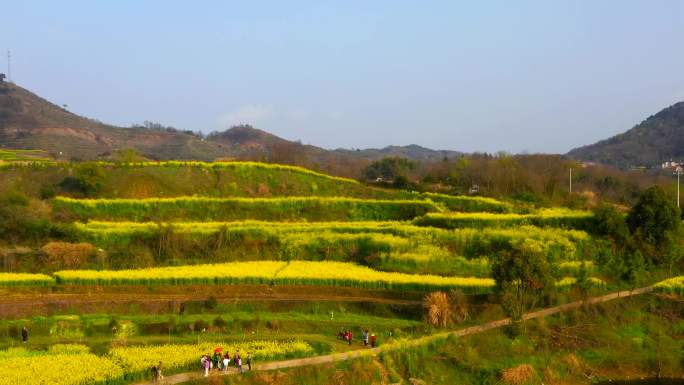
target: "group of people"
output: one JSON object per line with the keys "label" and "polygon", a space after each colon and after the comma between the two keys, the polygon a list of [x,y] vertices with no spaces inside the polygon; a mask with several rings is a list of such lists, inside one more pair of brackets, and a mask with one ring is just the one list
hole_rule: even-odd
{"label": "group of people", "polygon": [[[202,356],[200,361],[205,377],[209,375],[210,370],[214,369],[227,372],[232,360],[234,366],[237,368],[238,372],[243,373],[243,359],[237,351],[231,360],[230,354],[227,351],[224,355],[218,348],[212,356],[208,353]],[[248,352],[245,358],[245,363],[250,371],[252,370],[252,355]]]}
{"label": "group of people", "polygon": [[163,380],[162,367],[162,363],[160,360],[158,364],[152,367],[152,371],[155,383],[160,381]]}
{"label": "group of people", "polygon": [[[369,344],[374,348],[377,343],[377,338],[375,334],[369,334],[369,330],[364,330],[362,335],[362,339],[364,346],[368,346]],[[341,330],[338,334],[338,338],[347,342],[351,347],[353,339],[353,332],[350,330]]]}

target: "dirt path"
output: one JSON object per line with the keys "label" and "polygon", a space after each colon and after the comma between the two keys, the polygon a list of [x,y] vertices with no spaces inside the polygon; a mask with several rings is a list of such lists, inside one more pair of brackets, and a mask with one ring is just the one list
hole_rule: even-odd
{"label": "dirt path", "polygon": [[[253,366],[253,370],[264,371],[322,364],[348,360],[366,356],[372,356],[385,352],[407,347],[420,345],[451,336],[461,337],[479,333],[507,325],[511,322],[510,318],[504,319],[453,331],[440,333],[415,339],[401,344],[388,344],[381,347],[356,350],[344,353],[340,353],[290,360],[261,363]],[[577,301],[528,313],[522,317],[526,320],[544,317],[579,307],[586,303],[592,304],[605,302],[620,298],[624,298],[651,292],[653,288],[650,286],[632,290],[617,292],[601,296],[590,298],[585,301]],[[169,385],[182,383],[202,378],[202,374],[199,369],[195,372],[182,373],[166,377],[161,383]],[[212,371],[211,376],[217,376],[235,374],[234,370],[218,373]],[[154,385],[160,383],[148,382],[141,382],[134,385]]]}

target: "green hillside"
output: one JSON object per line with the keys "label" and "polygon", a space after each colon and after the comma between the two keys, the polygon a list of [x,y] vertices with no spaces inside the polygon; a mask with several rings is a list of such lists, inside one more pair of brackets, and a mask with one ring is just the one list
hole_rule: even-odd
{"label": "green hillside", "polygon": [[573,158],[624,168],[644,166],[649,167],[659,166],[663,162],[673,159],[678,161],[684,158],[684,102],[679,102],[662,110],[654,115],[650,116],[642,122],[625,132],[615,136],[596,143],[571,150],[567,155]]}
{"label": "green hillside", "polygon": [[[166,374],[196,371],[198,356],[217,347],[253,352],[260,362],[358,350],[363,357],[369,346],[336,338],[340,330],[351,330],[359,337],[366,329],[393,350],[376,361],[365,359],[335,366],[360,377],[367,363],[383,369],[372,376],[401,382],[419,375],[433,382],[488,384],[521,365],[537,379],[561,385],[543,371],[546,355],[564,360],[569,350],[555,343],[561,335],[597,337],[608,344],[601,347],[585,344],[577,361],[590,370],[606,370],[607,364],[593,356],[622,357],[628,346],[607,335],[607,326],[575,333],[577,323],[572,317],[526,323],[472,337],[472,345],[448,340],[410,350],[402,348],[406,341],[483,323],[526,312],[629,287],[652,283],[680,270],[672,264],[669,271],[629,255],[612,238],[629,235],[619,229],[625,215],[612,210],[594,213],[557,207],[546,208],[489,198],[382,189],[300,167],[254,162],[140,162],[134,163],[29,161],[17,159],[17,152],[0,165],[0,267],[0,307],[9,315],[0,321],[0,372],[17,381],[25,381],[24,371],[11,371],[12,365],[30,368],[36,358],[50,355],[56,373],[79,373],[78,364],[92,362],[87,381],[74,376],[48,377],[56,385],[80,385],[84,382],[123,385],[151,378],[148,361],[162,359]],[[635,322],[616,319],[619,310],[605,313],[578,310],[581,322],[620,325],[620,333],[641,337],[647,331]],[[668,349],[682,349],[661,317],[652,314],[643,319]],[[681,291],[680,278],[662,282],[657,289],[660,296],[677,296]],[[308,370],[289,371],[312,385],[330,383]],[[650,309],[672,310],[671,299],[643,299]],[[32,339],[19,349],[14,347],[24,325],[29,325]],[[227,382],[260,383],[259,376],[225,376]],[[670,374],[682,368],[664,353],[663,373]],[[436,353],[451,363],[435,362],[417,370],[414,362],[428,360]],[[659,346],[644,341],[638,357],[652,356]],[[653,373],[640,362],[629,367],[639,374]],[[559,372],[574,367],[564,361],[551,366]],[[649,200],[667,202],[664,193],[655,191]],[[531,299],[515,303],[521,290]],[[511,358],[495,357],[495,346]],[[578,379],[580,375],[564,374],[563,379]],[[280,377],[268,383],[290,383]],[[462,359],[455,351],[468,351]]]}

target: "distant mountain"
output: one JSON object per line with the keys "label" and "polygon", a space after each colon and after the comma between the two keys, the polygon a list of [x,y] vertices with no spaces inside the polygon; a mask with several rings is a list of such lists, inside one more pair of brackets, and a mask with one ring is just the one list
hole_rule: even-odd
{"label": "distant mountain", "polygon": [[152,124],[145,127],[118,127],[80,116],[46,100],[15,84],[0,81],[0,147],[19,149],[40,149],[59,159],[105,159],[118,149],[135,149],[146,157],[153,159],[210,160],[221,158],[257,160],[316,166],[327,171],[343,171],[356,167],[365,162],[388,156],[398,156],[416,160],[433,161],[462,154],[454,151],[436,151],[415,145],[403,146],[391,146],[380,149],[350,150],[344,149],[329,150],[284,139],[248,125],[234,127],[222,132],[213,133],[204,138],[189,131],[183,131]]}
{"label": "distant mountain", "polygon": [[116,127],[79,116],[38,96],[19,86],[9,83],[0,83],[0,145],[7,148],[28,149],[42,149],[56,158],[67,159],[93,159],[105,157],[114,150],[124,148],[133,148],[153,159],[188,159],[209,160],[230,154],[229,149],[225,149],[215,143],[208,143],[198,136],[176,131]]}
{"label": "distant mountain", "polygon": [[684,102],[680,102],[658,112],[626,132],[596,143],[571,150],[567,155],[575,159],[600,163],[625,168],[640,166],[656,166],[667,160],[673,159],[677,160],[684,159]]}
{"label": "distant mountain", "polygon": [[415,160],[430,161],[437,161],[442,160],[446,157],[451,158],[463,155],[463,153],[461,152],[449,150],[434,150],[413,144],[412,145],[402,146],[389,146],[379,149],[366,149],[354,151],[355,150],[338,149],[334,151],[344,154],[354,154],[366,159],[377,159],[385,157],[402,157]]}

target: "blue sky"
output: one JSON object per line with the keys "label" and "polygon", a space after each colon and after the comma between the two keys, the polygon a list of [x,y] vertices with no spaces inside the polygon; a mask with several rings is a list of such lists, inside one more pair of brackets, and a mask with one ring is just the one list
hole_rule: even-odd
{"label": "blue sky", "polygon": [[[187,129],[209,132],[245,122],[286,138],[329,148],[418,144],[434,148],[468,151],[561,152],[622,132],[658,110],[684,99],[684,1],[425,1],[254,1],[250,2],[206,1],[27,1],[3,2],[0,29],[0,50],[12,50],[13,81],[79,114],[124,126],[148,120]],[[1,69],[7,66],[3,53]]]}

